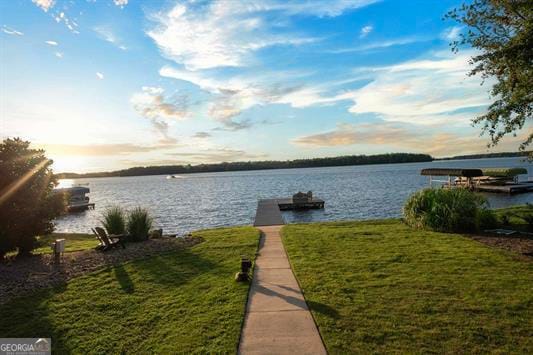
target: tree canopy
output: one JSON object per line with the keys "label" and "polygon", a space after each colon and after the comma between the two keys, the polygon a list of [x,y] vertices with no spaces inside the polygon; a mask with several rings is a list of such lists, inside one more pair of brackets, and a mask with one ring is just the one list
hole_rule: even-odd
{"label": "tree canopy", "polygon": [[[505,135],[512,134],[516,136],[517,132],[531,123],[533,108],[533,4],[531,0],[475,0],[447,13],[445,18],[451,18],[467,26],[467,31],[461,34],[459,39],[451,43],[453,50],[457,52],[462,45],[469,45],[481,52],[471,58],[473,68],[468,75],[481,75],[484,81],[490,78],[494,78],[495,82],[490,91],[493,101],[486,112],[473,120],[474,124],[482,124],[482,133],[489,133],[491,140],[488,146],[495,146]],[[520,150],[524,150],[533,142],[533,133],[530,129],[526,134],[526,138],[520,145]]]}
{"label": "tree canopy", "polygon": [[19,254],[28,254],[34,248],[37,235],[51,233],[53,229],[52,220],[60,214],[64,207],[64,197],[52,192],[57,183],[51,169],[52,161],[46,158],[43,150],[30,149],[30,142],[16,139],[5,139],[0,145],[0,260],[7,252],[18,249]]}
{"label": "tree canopy", "polygon": [[123,176],[158,175],[167,174],[177,174],[234,171],[299,168],[342,166],[355,165],[378,164],[407,163],[412,162],[425,162],[434,160],[431,156],[426,154],[400,153],[388,153],[390,154],[366,155],[356,155],[333,157],[289,160],[283,161],[247,161],[192,165],[178,165],[135,167],[127,169],[109,172],[102,172],[82,174],[70,173],[65,173],[58,175],[61,178],[100,177]]}

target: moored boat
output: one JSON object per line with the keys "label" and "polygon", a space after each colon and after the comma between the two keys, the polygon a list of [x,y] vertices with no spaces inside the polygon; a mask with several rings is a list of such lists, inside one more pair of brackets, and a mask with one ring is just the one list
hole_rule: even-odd
{"label": "moored boat", "polygon": [[68,199],[67,206],[67,212],[78,212],[86,210],[90,208],[94,208],[95,203],[90,203],[90,199],[86,194],[90,193],[89,187],[75,186],[74,187],[64,188],[55,189],[54,192],[66,194]]}

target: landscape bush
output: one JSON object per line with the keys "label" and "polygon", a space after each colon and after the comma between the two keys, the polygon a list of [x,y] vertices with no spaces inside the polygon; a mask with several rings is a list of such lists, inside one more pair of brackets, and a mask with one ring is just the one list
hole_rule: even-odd
{"label": "landscape bush", "polygon": [[54,227],[53,220],[65,210],[65,195],[53,192],[54,187],[58,184],[51,168],[53,162],[45,156],[44,150],[30,149],[30,142],[16,138],[12,139],[8,138],[0,143],[0,202],[0,261],[7,252],[18,250],[18,255],[28,255],[37,245],[36,236],[52,233]]}
{"label": "landscape bush", "polygon": [[496,219],[492,211],[488,210],[486,199],[480,195],[466,189],[458,188],[452,189],[425,189],[417,192],[410,196],[404,206],[404,219],[407,224],[415,228],[426,229],[443,232],[471,232],[483,228],[490,228],[494,227],[496,223]]}
{"label": "landscape bush", "polygon": [[150,230],[151,230],[153,224],[153,220],[149,213],[146,209],[140,207],[136,207],[128,213],[127,222],[127,231],[128,237],[130,241],[143,241],[148,239]]}
{"label": "landscape bush", "polygon": [[103,218],[101,222],[103,226],[107,231],[107,233],[117,235],[121,234],[125,234],[126,228],[126,216],[124,210],[119,206],[113,206],[106,209],[103,213]]}
{"label": "landscape bush", "polygon": [[506,213],[505,213],[500,216],[500,222],[502,226],[509,226],[511,222],[511,218],[510,214]]}
{"label": "landscape bush", "polygon": [[498,219],[495,213],[491,210],[484,208],[483,208],[479,210],[478,219],[478,225],[479,229],[484,230],[491,229],[495,229],[499,227]]}
{"label": "landscape bush", "polygon": [[533,230],[533,204],[529,203],[526,203],[526,208],[518,217],[525,221],[528,226],[529,230]]}

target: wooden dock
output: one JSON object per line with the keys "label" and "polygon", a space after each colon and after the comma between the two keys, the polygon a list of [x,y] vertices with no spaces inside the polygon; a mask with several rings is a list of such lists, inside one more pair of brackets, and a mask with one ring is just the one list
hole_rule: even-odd
{"label": "wooden dock", "polygon": [[533,183],[530,182],[526,183],[522,183],[512,184],[500,185],[480,184],[475,186],[474,188],[476,191],[483,192],[506,193],[511,194],[533,192]]}
{"label": "wooden dock", "polygon": [[283,210],[306,209],[315,209],[324,208],[325,203],[323,200],[314,198],[309,202],[295,204],[292,198],[280,198],[278,199],[267,199],[259,200],[254,223],[254,226],[264,226],[281,225],[285,224],[281,212]]}
{"label": "wooden dock", "polygon": [[281,214],[277,199],[267,199],[263,200],[259,200],[254,223],[254,226],[262,226],[281,225],[285,224],[285,223]]}

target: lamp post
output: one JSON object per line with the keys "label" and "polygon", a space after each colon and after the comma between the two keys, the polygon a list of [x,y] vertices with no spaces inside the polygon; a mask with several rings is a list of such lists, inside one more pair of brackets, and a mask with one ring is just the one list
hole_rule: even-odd
{"label": "lamp post", "polygon": [[240,282],[244,282],[249,280],[250,276],[249,277],[249,272],[252,266],[252,263],[250,259],[245,256],[241,256],[241,271],[237,273],[235,277],[236,281]]}

